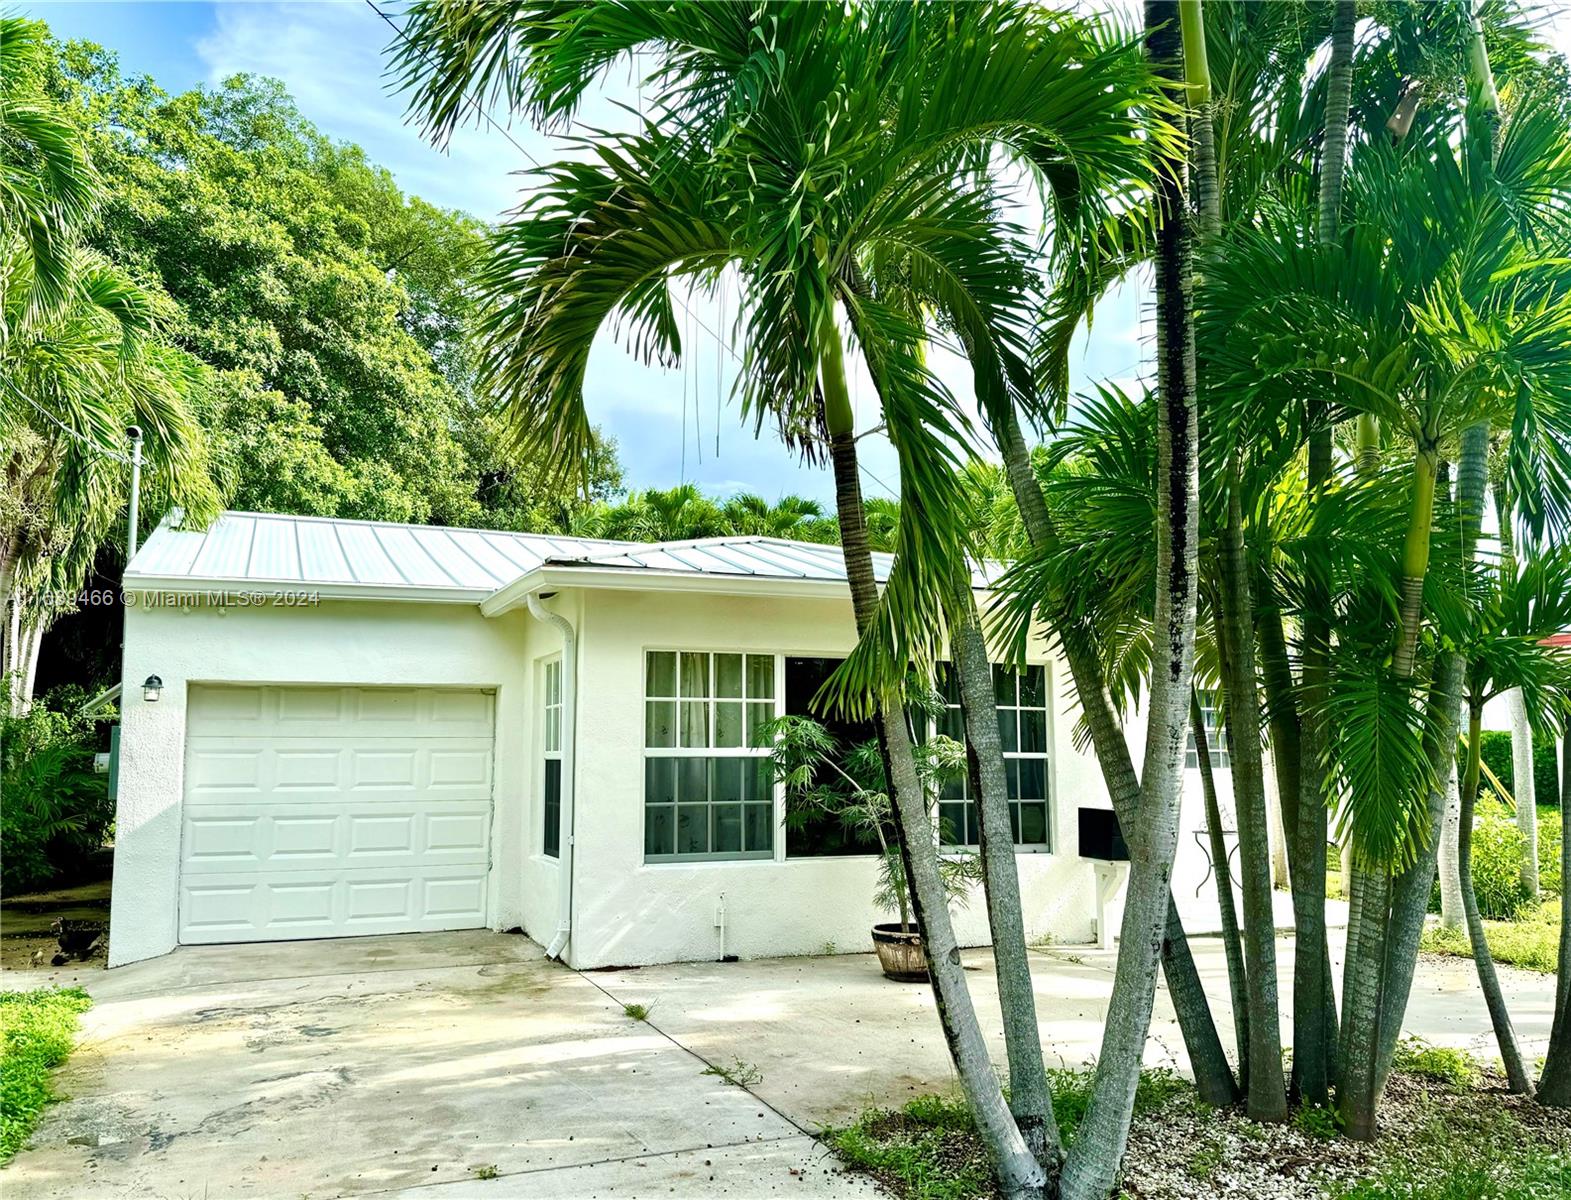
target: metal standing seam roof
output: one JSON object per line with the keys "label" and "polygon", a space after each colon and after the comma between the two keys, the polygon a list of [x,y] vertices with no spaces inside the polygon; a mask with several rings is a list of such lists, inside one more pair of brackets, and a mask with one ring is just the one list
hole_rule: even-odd
{"label": "metal standing seam roof", "polygon": [[[700,576],[841,583],[846,579],[840,547],[759,536],[720,537],[653,543],[634,543],[551,535],[226,511],[205,530],[182,530],[175,512],[153,532],[125,571],[125,586],[212,584],[234,586],[296,584],[344,592],[433,593],[455,599],[486,596],[542,568],[566,567],[617,574],[642,571],[663,576]],[[875,577],[885,581],[893,561],[891,554],[874,553]],[[973,585],[986,588],[996,566],[973,572]]]}

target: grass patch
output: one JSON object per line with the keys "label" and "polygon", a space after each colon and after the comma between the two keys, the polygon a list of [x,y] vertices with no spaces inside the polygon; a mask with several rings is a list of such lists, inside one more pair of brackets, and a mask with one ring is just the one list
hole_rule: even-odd
{"label": "grass patch", "polygon": [[650,1008],[642,1004],[629,1003],[624,1005],[624,1015],[636,1021],[647,1021],[650,1013]]}
{"label": "grass patch", "polygon": [[0,1162],[6,1162],[22,1147],[35,1128],[45,1106],[55,1098],[49,1083],[49,1071],[67,1059],[73,1047],[79,1014],[91,1006],[90,998],[80,988],[60,989],[46,988],[28,992],[0,992],[0,1097]]}
{"label": "grass patch", "polygon": [[[1554,974],[1557,968],[1561,907],[1560,901],[1552,900],[1532,908],[1513,921],[1484,920],[1485,936],[1495,961],[1547,974]],[[1447,930],[1434,925],[1424,931],[1421,946],[1424,950],[1441,954],[1471,958],[1471,947],[1465,930]]]}
{"label": "grass patch", "polygon": [[1460,1091],[1472,1088],[1480,1077],[1476,1062],[1466,1052],[1432,1045],[1417,1037],[1407,1036],[1398,1044],[1393,1061],[1393,1070],[1445,1084],[1454,1090]]}
{"label": "grass patch", "polygon": [[[850,1128],[826,1131],[824,1138],[846,1163],[873,1176],[909,1200],[957,1200],[994,1194],[993,1173],[964,1099],[954,1096],[930,1095],[918,1097],[897,1110],[869,1110]],[[1071,1143],[1089,1104],[1092,1076],[1072,1070],[1049,1070],[1054,1109],[1065,1145]],[[1137,1087],[1135,1113],[1152,1111],[1179,1097],[1193,1095],[1192,1086],[1170,1070],[1158,1069],[1143,1072]],[[1197,1161],[1195,1170],[1214,1171],[1216,1162]]]}

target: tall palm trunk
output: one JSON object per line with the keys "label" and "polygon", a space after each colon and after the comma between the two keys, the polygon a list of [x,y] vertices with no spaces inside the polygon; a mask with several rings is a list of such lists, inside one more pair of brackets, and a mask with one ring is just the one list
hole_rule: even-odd
{"label": "tall palm trunk", "polygon": [[1239,1073],[1246,1080],[1249,1076],[1249,1011],[1247,985],[1247,972],[1233,895],[1228,852],[1222,827],[1222,819],[1203,714],[1198,697],[1192,690],[1190,715],[1208,827],[1213,874],[1216,882],[1221,930],[1234,1017]]}
{"label": "tall palm trunk", "polygon": [[1558,950],[1556,1000],[1548,1050],[1539,1084],[1537,1097],[1541,1104],[1571,1109],[1571,822],[1566,819],[1571,806],[1571,729],[1562,738],[1562,770],[1560,801],[1562,825],[1561,848],[1561,924]]}
{"label": "tall palm trunk", "polygon": [[[1110,798],[1121,827],[1132,828],[1140,802],[1141,785],[1089,631],[1074,615],[1065,613],[1056,619],[1056,628]],[[1199,1094],[1207,1104],[1227,1106],[1238,1099],[1238,1090],[1175,902],[1170,895],[1166,937],[1161,948],[1164,975]],[[1057,545],[1057,533],[1032,467],[1028,447],[1015,415],[1010,411],[997,422],[994,432],[1027,536],[1034,549],[1043,550]]]}
{"label": "tall palm trunk", "polygon": [[[927,954],[935,1001],[946,1042],[980,1134],[992,1158],[1004,1194],[1009,1197],[1041,1196],[1046,1176],[1015,1124],[992,1068],[965,976],[940,874],[936,842],[908,731],[900,706],[880,702],[876,718],[893,797],[901,854],[916,920]],[[830,443],[843,554],[859,637],[876,616],[878,597],[858,478],[853,412],[847,388],[842,345],[832,312],[826,312],[821,333],[823,348],[820,365],[825,421]]]}
{"label": "tall palm trunk", "polygon": [[1009,1106],[1028,1148],[1042,1165],[1055,1173],[1062,1155],[1041,1046],[1024,926],[1009,808],[1008,792],[989,655],[968,578],[964,579],[950,608],[954,663],[959,682],[974,793],[979,812],[979,844],[1010,1078]]}
{"label": "tall palm trunk", "polygon": [[1523,842],[1520,878],[1523,889],[1536,901],[1540,891],[1538,863],[1537,804],[1534,770],[1533,732],[1524,696],[1520,688],[1512,688],[1509,693],[1513,771],[1513,785],[1517,823]]}
{"label": "tall palm trunk", "polygon": [[[1099,1200],[1112,1190],[1125,1147],[1154,999],[1157,967],[1166,930],[1173,857],[1177,846],[1179,789],[1194,657],[1199,519],[1194,330],[1190,313],[1192,240],[1183,197],[1184,162],[1170,159],[1158,164],[1157,321],[1158,382],[1155,630],[1148,731],[1139,810],[1127,834],[1131,855],[1120,948],[1098,1066],[1087,1113],[1067,1158],[1060,1186],[1063,1200]],[[1146,0],[1147,53],[1161,73],[1176,75],[1181,48],[1172,0]]]}
{"label": "tall palm trunk", "polygon": [[[1292,881],[1296,936],[1294,952],[1294,1070],[1300,1094],[1309,1104],[1328,1104],[1337,1035],[1325,912],[1328,811],[1323,755],[1327,740],[1320,716],[1329,670],[1331,597],[1329,583],[1322,569],[1311,568],[1306,586],[1303,663],[1306,710],[1301,723],[1302,746],[1293,836],[1297,861]],[[1317,218],[1317,239],[1324,245],[1334,244],[1340,236],[1340,216],[1348,134],[1356,12],[1354,0],[1337,0],[1333,14]],[[1309,456],[1310,486],[1314,503],[1322,504],[1331,468],[1331,430],[1322,420],[1313,434]]]}
{"label": "tall palm trunk", "polygon": [[1532,1095],[1533,1086],[1523,1060],[1487,942],[1471,875],[1471,854],[1481,740],[1482,702],[1476,699],[1469,703],[1468,743],[1468,785],[1460,797],[1460,824],[1458,844],[1458,866],[1464,913],[1474,961],[1511,1090],[1517,1094]]}
{"label": "tall palm trunk", "polygon": [[[1218,628],[1232,745],[1232,772],[1240,842],[1250,1052],[1244,1081],[1248,1112],[1255,1120],[1279,1120],[1286,1116],[1277,985],[1275,932],[1265,778],[1259,738],[1261,715],[1255,660],[1254,616],[1243,527],[1241,458],[1236,448],[1229,460],[1224,531],[1220,540],[1220,617]],[[1193,184],[1201,233],[1209,240],[1220,235],[1221,215],[1211,93],[1201,0],[1179,0],[1183,49],[1183,67],[1189,93]]]}
{"label": "tall palm trunk", "polygon": [[1441,897],[1441,927],[1453,930],[1461,929],[1465,922],[1459,865],[1459,848],[1461,813],[1461,799],[1456,767],[1453,759],[1447,774],[1447,792],[1445,813],[1438,855],[1438,867]]}
{"label": "tall palm trunk", "polygon": [[[1445,774],[1448,758],[1454,758],[1465,665],[1461,653],[1445,650],[1439,656],[1428,693],[1432,732],[1425,741],[1433,781],[1423,818],[1424,835],[1410,864],[1394,881],[1383,867],[1361,873],[1361,884],[1369,890],[1361,899],[1356,944],[1350,943],[1346,970],[1342,1068],[1338,1105],[1349,1134],[1367,1140],[1374,1136],[1376,1111],[1398,1042],[1416,966],[1419,943],[1435,876],[1438,838],[1445,807]],[[1487,473],[1488,424],[1480,421],[1463,433],[1457,478],[1457,504],[1462,529],[1461,556],[1471,561],[1480,528]]]}

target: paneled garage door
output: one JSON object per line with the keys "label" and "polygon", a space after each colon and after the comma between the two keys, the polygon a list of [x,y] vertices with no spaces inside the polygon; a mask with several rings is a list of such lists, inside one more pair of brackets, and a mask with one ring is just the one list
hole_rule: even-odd
{"label": "paneled garage door", "polygon": [[483,691],[338,687],[213,687],[192,687],[189,700],[181,856],[180,941],[186,943],[242,942],[470,928],[484,925],[493,770],[493,695]]}

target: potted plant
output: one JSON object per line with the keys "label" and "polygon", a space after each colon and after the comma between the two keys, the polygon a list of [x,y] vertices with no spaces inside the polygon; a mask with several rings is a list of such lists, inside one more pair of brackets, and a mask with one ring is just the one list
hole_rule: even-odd
{"label": "potted plant", "polygon": [[[898,911],[899,922],[874,923],[870,934],[885,975],[895,981],[925,981],[929,975],[920,933],[912,919],[910,890],[899,848],[878,743],[871,739],[846,747],[818,721],[806,716],[783,716],[771,724],[773,771],[785,788],[787,825],[797,829],[816,817],[835,818],[854,842],[877,849],[880,865],[873,902],[881,909]],[[941,787],[965,777],[967,752],[961,743],[938,734],[917,746],[917,765],[930,815],[936,813]],[[971,886],[982,879],[979,856],[969,851],[947,849],[940,857],[941,874],[950,903],[962,906],[968,902]],[[931,824],[932,834],[948,846],[952,833],[935,819]]]}

